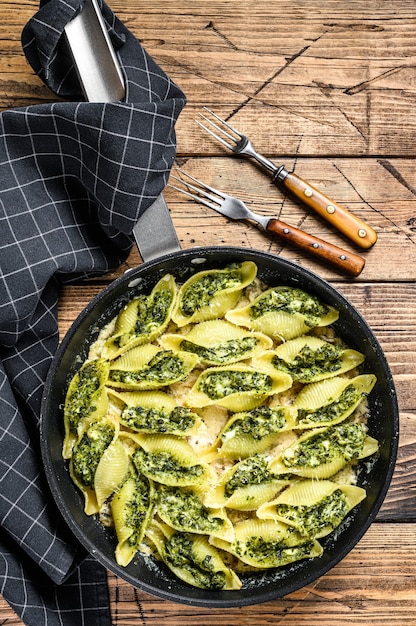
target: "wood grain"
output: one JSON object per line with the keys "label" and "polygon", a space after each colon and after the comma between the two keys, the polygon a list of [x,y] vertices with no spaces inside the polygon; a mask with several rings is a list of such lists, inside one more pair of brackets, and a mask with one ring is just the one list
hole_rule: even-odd
{"label": "wood grain", "polygon": [[[165,195],[183,249],[207,245],[232,245],[268,251],[311,269],[330,282],[358,309],[374,332],[386,356],[394,378],[400,410],[399,454],[389,492],[374,524],[344,560],[315,583],[280,600],[242,609],[209,610],[158,600],[109,574],[109,586],[114,626],[138,626],[142,624],[229,626],[240,625],[341,626],[361,624],[368,626],[416,626],[416,170],[415,161],[416,109],[416,6],[413,0],[397,0],[393,3],[363,0],[291,0],[190,1],[108,0],[111,7],[187,95],[187,104],[177,123],[177,165],[207,183],[240,197],[253,211],[280,219],[348,250],[362,254],[367,264],[359,277],[351,280],[247,222],[232,222],[167,188]],[[379,234],[376,246],[363,252],[285,190],[273,185],[269,176],[248,160],[230,154],[198,128],[194,119],[206,105],[248,135],[260,152],[310,182],[370,224]],[[38,8],[38,0],[2,0],[0,7],[0,110],[57,100],[30,68],[23,54],[20,41],[22,28]],[[104,277],[65,286],[61,293],[58,318],[61,337],[92,297],[123,272],[143,262],[135,247],[123,265]],[[0,624],[11,626],[23,624],[0,597]]]}
{"label": "wood grain", "polygon": [[157,599],[143,592],[134,589],[119,579],[110,576],[111,595],[114,621],[125,626],[159,624],[174,626],[203,624],[207,626],[268,626],[273,624],[319,626],[362,624],[387,625],[416,625],[416,597],[414,591],[416,584],[416,534],[414,525],[400,525],[400,536],[395,531],[395,524],[374,524],[349,555],[328,573],[312,584],[282,599],[255,606],[232,609],[209,609],[188,607]]}

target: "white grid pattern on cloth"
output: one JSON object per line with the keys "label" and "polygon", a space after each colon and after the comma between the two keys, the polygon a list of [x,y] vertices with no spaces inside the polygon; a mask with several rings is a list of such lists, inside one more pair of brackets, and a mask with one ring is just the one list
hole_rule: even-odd
{"label": "white grid pattern on cloth", "polygon": [[102,9],[126,79],[126,100],[118,103],[80,103],[73,68],[60,65],[59,38],[66,23],[82,4],[82,0],[48,0],[23,31],[24,51],[33,68],[52,90],[70,100],[0,112],[0,556],[0,591],[26,624],[40,626],[109,626],[110,620],[105,572],[94,560],[87,557],[61,519],[49,495],[39,452],[39,414],[44,382],[58,343],[57,310],[60,284],[107,272],[115,268],[126,258],[132,243],[131,233],[139,215],[150,206],[164,188],[175,154],[175,122],[185,103],[183,95],[104,3]]}

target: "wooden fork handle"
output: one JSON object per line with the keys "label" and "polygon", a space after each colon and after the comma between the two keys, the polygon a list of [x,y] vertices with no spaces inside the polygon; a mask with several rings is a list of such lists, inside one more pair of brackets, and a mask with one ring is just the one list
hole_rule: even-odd
{"label": "wooden fork handle", "polygon": [[362,248],[369,249],[377,240],[377,234],[370,226],[339,204],[335,202],[308,183],[293,173],[285,173],[285,176],[280,178],[280,182],[297,197],[319,214],[355,243]]}
{"label": "wooden fork handle", "polygon": [[365,264],[365,260],[360,256],[333,245],[276,219],[270,219],[267,225],[266,230],[275,234],[303,250],[334,266],[340,270],[352,276],[358,276],[361,272]]}

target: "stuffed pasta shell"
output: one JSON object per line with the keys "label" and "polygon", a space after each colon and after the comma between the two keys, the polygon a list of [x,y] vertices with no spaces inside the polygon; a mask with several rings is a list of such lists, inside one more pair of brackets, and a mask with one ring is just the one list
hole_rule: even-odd
{"label": "stuffed pasta shell", "polygon": [[254,366],[263,371],[277,371],[284,372],[291,376],[293,380],[302,383],[311,383],[345,373],[360,365],[364,360],[364,355],[356,350],[345,348],[340,343],[332,343],[313,336],[304,336],[286,342],[280,345],[274,350],[265,353],[253,361]]}
{"label": "stuffed pasta shell", "polygon": [[305,479],[290,486],[273,500],[260,506],[257,513],[258,517],[262,519],[273,519],[293,527],[302,535],[311,538],[322,538],[336,529],[348,513],[366,497],[366,492],[363,488],[353,485],[338,484],[327,480]]}
{"label": "stuffed pasta shell", "polygon": [[191,407],[203,407],[212,404],[217,404],[235,412],[249,410],[261,404],[267,397],[289,389],[292,383],[292,378],[288,374],[271,370],[267,372],[260,372],[246,364],[233,365],[215,368],[208,368],[201,372],[192,388],[185,398],[185,405]]}
{"label": "stuffed pasta shell", "polygon": [[111,511],[118,542],[115,551],[116,562],[123,567],[128,565],[138,551],[146,530],[152,518],[156,497],[156,493],[152,481],[142,474],[138,474],[131,464],[127,476],[111,500]]}
{"label": "stuffed pasta shell", "polygon": [[162,350],[153,344],[147,344],[133,348],[110,363],[109,375],[106,385],[120,389],[145,390],[161,388],[185,379],[196,365],[198,361],[198,356],[185,352],[173,352],[169,350]]}
{"label": "stuffed pasta shell", "polygon": [[176,530],[218,537],[231,542],[234,537],[234,528],[226,513],[225,508],[209,508],[203,503],[205,488],[191,487],[170,487],[159,484],[158,491],[158,500],[157,513],[164,522]]}
{"label": "stuffed pasta shell", "polygon": [[341,377],[336,377],[305,385],[295,399],[293,405],[297,410],[298,427],[305,429],[332,425],[340,422],[349,417],[368,395],[376,383],[376,376],[369,374],[363,374],[353,378]]}
{"label": "stuffed pasta shell", "polygon": [[98,420],[106,414],[108,407],[108,399],[105,386],[109,370],[109,365],[107,361],[103,359],[95,359],[84,363],[78,371],[73,377],[70,383],[66,394],[64,406],[64,420],[65,436],[63,444],[63,458],[68,460],[71,456],[73,447],[78,438],[79,430],[85,420]]}
{"label": "stuffed pasta shell", "polygon": [[251,304],[228,311],[224,317],[231,322],[266,334],[276,340],[286,341],[307,333],[311,328],[327,326],[337,320],[339,315],[337,310],[333,307],[325,304],[316,297],[298,288],[287,286],[278,286],[262,292]]}
{"label": "stuffed pasta shell", "polygon": [[227,310],[236,304],[243,289],[253,282],[257,273],[257,267],[252,261],[247,261],[240,264],[234,264],[224,269],[202,271],[197,273],[190,278],[180,287],[176,305],[171,318],[179,328],[191,323],[197,323],[207,320],[221,318]]}
{"label": "stuffed pasta shell", "polygon": [[185,351],[196,354],[201,362],[207,365],[225,365],[253,357],[272,347],[272,340],[262,333],[247,331],[224,320],[211,320],[195,325],[186,335],[178,334],[165,334],[161,339],[162,346],[166,349]]}
{"label": "stuffed pasta shell", "polygon": [[131,301],[121,310],[116,319],[114,331],[106,342],[103,349],[103,356],[107,359],[113,359],[128,350],[138,345],[151,342],[163,332],[169,323],[172,311],[176,301],[177,288],[173,276],[166,274],[159,281],[149,295],[141,295]]}
{"label": "stuffed pasta shell", "polygon": [[156,482],[171,486],[189,486],[200,485],[210,480],[213,474],[209,465],[201,461],[199,456],[188,442],[180,438],[168,435],[129,435],[138,445],[132,456],[133,462],[137,470]]}
{"label": "stuffed pasta shell", "polygon": [[113,390],[109,390],[110,401],[117,406],[121,426],[134,432],[152,434],[169,434],[181,437],[186,437],[198,433],[204,427],[200,416],[189,409],[178,404],[173,396],[163,391],[130,391],[120,392]]}
{"label": "stuffed pasta shell", "polygon": [[210,541],[214,546],[230,553],[237,557],[244,563],[256,568],[271,568],[284,566],[299,560],[320,556],[323,551],[319,543],[315,540],[306,539],[294,529],[285,524],[271,520],[263,520],[252,518],[235,524],[235,541],[228,543],[215,537]]}
{"label": "stuffed pasta shell", "polygon": [[112,418],[102,418],[101,420],[87,423],[82,430],[78,441],[74,446],[70,462],[70,474],[74,482],[83,494],[85,499],[85,514],[90,515],[98,512],[104,502],[117,488],[123,480],[128,470],[129,460],[127,452],[118,437],[119,428]]}
{"label": "stuffed pasta shell", "polygon": [[152,525],[147,532],[147,537],[154,543],[160,556],[169,569],[174,572],[177,577],[187,583],[198,588],[214,590],[227,590],[240,589],[242,585],[241,581],[235,573],[224,562],[216,548],[209,543],[207,538],[196,534],[179,532],[165,524],[154,521]]}
{"label": "stuffed pasta shell", "polygon": [[275,474],[270,468],[268,455],[253,455],[237,463],[224,472],[219,482],[217,482],[208,490],[204,499],[204,505],[211,507],[225,507],[242,511],[254,511],[263,503],[271,499],[281,490],[289,484],[290,477],[286,475],[280,476]]}
{"label": "stuffed pasta shell", "polygon": [[281,434],[294,428],[297,423],[297,411],[294,407],[286,406],[276,406],[262,405],[249,411],[233,414],[221,431],[211,451],[212,456],[223,456],[233,459],[239,459],[265,452],[269,447],[273,445]]}
{"label": "stuffed pasta shell", "polygon": [[350,462],[354,462],[376,453],[378,449],[378,442],[366,434],[366,430],[361,423],[342,423],[333,426],[307,431],[277,456],[270,464],[271,471],[278,473],[288,472],[302,477],[323,479],[331,477],[340,471]]}

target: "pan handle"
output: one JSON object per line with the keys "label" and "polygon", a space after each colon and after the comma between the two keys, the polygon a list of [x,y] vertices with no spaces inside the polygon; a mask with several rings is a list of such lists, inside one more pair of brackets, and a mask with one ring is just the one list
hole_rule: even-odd
{"label": "pan handle", "polygon": [[[94,102],[110,102],[120,100],[125,96],[125,88],[123,75],[96,0],[86,0],[82,9],[68,24],[65,29],[66,41],[75,64],[84,95],[87,101]],[[162,193],[153,204],[144,212],[135,225],[133,232],[138,249],[143,261],[151,260],[167,253],[180,250],[180,244],[167,206]]]}
{"label": "pan handle", "polygon": [[180,251],[181,247],[167,206],[162,193],[154,202],[139,218],[133,230],[133,233],[138,249],[143,261],[149,261],[168,253]]}

